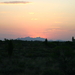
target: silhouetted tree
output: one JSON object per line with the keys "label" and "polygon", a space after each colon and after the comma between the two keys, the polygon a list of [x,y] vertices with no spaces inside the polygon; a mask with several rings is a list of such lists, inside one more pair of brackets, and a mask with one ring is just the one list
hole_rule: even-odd
{"label": "silhouetted tree", "polygon": [[48,41],[46,37],[45,41],[45,45],[48,45]]}
{"label": "silhouetted tree", "polygon": [[13,52],[13,45],[12,40],[8,40],[8,56],[11,57]]}
{"label": "silhouetted tree", "polygon": [[75,42],[75,40],[73,36],[72,38],[72,42]]}
{"label": "silhouetted tree", "polygon": [[4,38],[4,41],[8,41],[8,39]]}

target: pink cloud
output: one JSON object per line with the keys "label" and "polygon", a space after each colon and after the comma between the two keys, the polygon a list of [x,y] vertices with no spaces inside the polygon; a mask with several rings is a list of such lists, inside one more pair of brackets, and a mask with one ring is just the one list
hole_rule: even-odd
{"label": "pink cloud", "polygon": [[25,1],[10,1],[8,2],[0,2],[0,4],[26,4],[31,2]]}

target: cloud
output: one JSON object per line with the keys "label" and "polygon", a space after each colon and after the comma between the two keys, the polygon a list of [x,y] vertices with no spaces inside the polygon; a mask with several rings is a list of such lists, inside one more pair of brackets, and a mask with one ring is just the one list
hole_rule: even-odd
{"label": "cloud", "polygon": [[61,31],[61,27],[51,27],[47,29],[43,32],[46,33],[47,33],[51,31]]}
{"label": "cloud", "polygon": [[38,20],[38,18],[33,18],[30,20]]}
{"label": "cloud", "polygon": [[47,29],[47,31],[54,30],[59,30],[61,28],[59,27],[51,27]]}
{"label": "cloud", "polygon": [[29,12],[29,14],[34,15],[32,14],[36,14],[33,12]]}
{"label": "cloud", "polygon": [[2,4],[27,4],[32,2],[24,1],[10,1],[8,2],[0,2],[0,6]]}
{"label": "cloud", "polygon": [[47,33],[54,32],[66,32],[73,31],[67,28],[66,30],[66,28],[56,27],[49,27],[51,28],[47,28],[43,33]]}
{"label": "cloud", "polygon": [[0,12],[2,14],[9,13],[11,12],[7,12],[4,11]]}
{"label": "cloud", "polygon": [[62,23],[63,22],[56,21],[55,23],[60,24],[58,23]]}

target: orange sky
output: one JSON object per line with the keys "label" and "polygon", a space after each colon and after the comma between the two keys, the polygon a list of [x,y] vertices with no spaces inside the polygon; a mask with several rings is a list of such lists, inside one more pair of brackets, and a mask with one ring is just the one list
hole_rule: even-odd
{"label": "orange sky", "polygon": [[[75,36],[75,9],[74,11],[75,7],[75,0],[55,0],[51,1],[43,0],[45,1],[35,0],[37,1],[33,0],[25,1],[26,0],[21,1],[19,0],[15,2],[11,0],[1,0],[0,5],[0,39],[7,38],[14,38],[23,37],[23,38],[28,36],[33,37],[39,37],[46,38],[54,40],[62,39],[60,40],[71,40],[71,37],[74,36]],[[7,3],[8,1],[9,3],[9,4]]]}

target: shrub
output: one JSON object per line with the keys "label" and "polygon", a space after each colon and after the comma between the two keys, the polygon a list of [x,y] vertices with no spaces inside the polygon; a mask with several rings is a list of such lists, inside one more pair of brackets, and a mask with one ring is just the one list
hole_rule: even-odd
{"label": "shrub", "polygon": [[8,40],[8,56],[11,57],[13,52],[13,45],[12,40]]}

